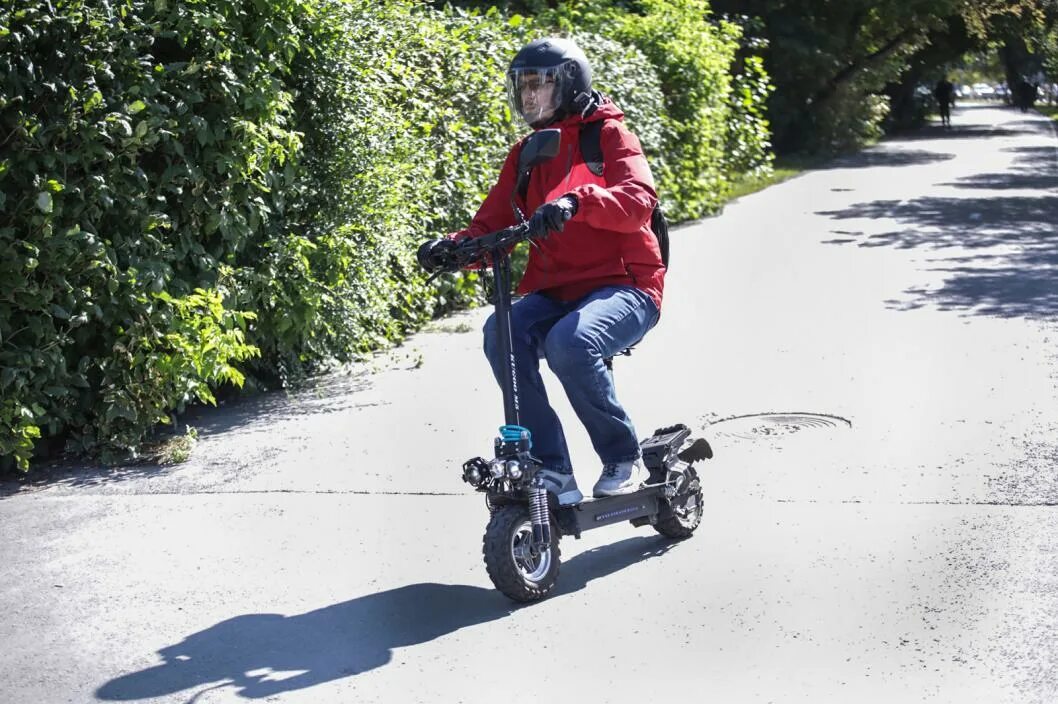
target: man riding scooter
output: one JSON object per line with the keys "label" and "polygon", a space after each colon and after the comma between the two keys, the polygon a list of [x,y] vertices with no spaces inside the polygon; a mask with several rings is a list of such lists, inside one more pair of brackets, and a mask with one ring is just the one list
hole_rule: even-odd
{"label": "man riding scooter", "polygon": [[[601,462],[603,470],[592,490],[595,498],[636,492],[648,478],[636,430],[618,399],[607,360],[642,339],[659,319],[665,270],[658,242],[650,227],[657,200],[652,176],[638,139],[622,124],[623,113],[607,98],[592,89],[592,70],[582,51],[569,39],[551,38],[531,42],[515,55],[506,77],[511,107],[535,130],[550,128],[562,131],[559,156],[533,170],[524,191],[515,195],[537,238],[518,290],[523,296],[511,308],[511,335],[522,424],[531,431],[533,455],[542,463],[539,475],[562,506],[577,503],[583,498],[575,480],[563,428],[547,397],[538,362],[542,356],[558,377]],[[516,191],[518,154],[524,140],[511,150],[492,189],[467,228],[420,249],[419,259],[427,269],[436,250],[517,224],[509,196]],[[595,121],[602,158],[602,175],[593,172],[581,151],[580,131]],[[491,316],[484,327],[484,351],[500,384],[504,363],[496,344],[496,315]]]}

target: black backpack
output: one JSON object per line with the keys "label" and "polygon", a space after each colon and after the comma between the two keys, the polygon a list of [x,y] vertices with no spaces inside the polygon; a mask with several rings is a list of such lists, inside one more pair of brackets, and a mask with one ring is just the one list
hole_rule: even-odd
{"label": "black backpack", "polygon": [[[603,174],[604,163],[601,145],[601,133],[604,120],[597,120],[582,125],[579,135],[579,144],[581,153],[590,171],[599,177]],[[663,264],[668,270],[669,264],[669,240],[668,223],[659,202],[654,208],[651,217],[651,229],[657,239]],[[528,189],[528,177],[521,181],[519,194],[524,202]]]}

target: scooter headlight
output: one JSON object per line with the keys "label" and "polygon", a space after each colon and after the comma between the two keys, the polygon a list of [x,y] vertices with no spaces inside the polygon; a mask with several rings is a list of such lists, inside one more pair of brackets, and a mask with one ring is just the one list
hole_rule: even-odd
{"label": "scooter headlight", "polygon": [[517,460],[509,460],[506,465],[507,474],[511,479],[516,480],[521,478],[523,474],[520,464]]}
{"label": "scooter headlight", "polygon": [[490,473],[493,478],[499,479],[504,476],[505,468],[505,462],[501,459],[494,459],[490,464]]}

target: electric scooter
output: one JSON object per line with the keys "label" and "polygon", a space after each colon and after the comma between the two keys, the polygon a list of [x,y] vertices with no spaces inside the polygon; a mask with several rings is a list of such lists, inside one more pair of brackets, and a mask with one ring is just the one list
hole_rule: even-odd
{"label": "electric scooter", "polygon": [[[712,449],[703,437],[692,441],[690,429],[683,425],[660,428],[640,444],[644,464],[649,471],[649,480],[635,492],[562,505],[537,475],[542,467],[531,451],[531,431],[521,426],[510,322],[511,294],[510,250],[517,244],[535,236],[512,197],[511,201],[520,224],[500,231],[460,242],[434,241],[423,246],[431,255],[429,265],[435,276],[444,271],[455,271],[474,263],[491,263],[494,282],[494,306],[497,323],[498,349],[509,364],[504,365],[501,381],[505,418],[490,461],[478,456],[463,463],[462,479],[484,495],[490,516],[483,540],[484,563],[494,586],[508,597],[519,602],[533,602],[548,596],[557,582],[560,563],[559,539],[566,534],[579,538],[584,531],[626,521],[637,527],[649,525],[662,535],[676,539],[690,538],[702,520],[702,488],[693,463],[713,457]],[[523,143],[518,164],[519,181],[527,179],[532,168],[559,153],[560,130],[539,130]]]}

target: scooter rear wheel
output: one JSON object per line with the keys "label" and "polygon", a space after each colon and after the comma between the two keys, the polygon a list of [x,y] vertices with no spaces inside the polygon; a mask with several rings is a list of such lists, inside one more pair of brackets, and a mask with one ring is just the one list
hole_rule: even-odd
{"label": "scooter rear wheel", "polygon": [[703,494],[697,474],[692,468],[688,468],[678,489],[676,495],[670,502],[669,511],[653,526],[657,532],[667,537],[677,539],[683,539],[691,536],[699,525],[703,516]]}
{"label": "scooter rear wheel", "polygon": [[490,578],[498,590],[513,600],[520,602],[531,602],[547,597],[557,581],[560,563],[559,534],[556,526],[552,525],[550,548],[536,554],[532,549],[532,525],[528,507],[521,505],[507,505],[500,507],[492,514],[483,539],[483,552],[485,565]]}

